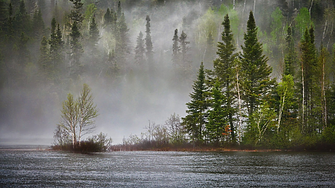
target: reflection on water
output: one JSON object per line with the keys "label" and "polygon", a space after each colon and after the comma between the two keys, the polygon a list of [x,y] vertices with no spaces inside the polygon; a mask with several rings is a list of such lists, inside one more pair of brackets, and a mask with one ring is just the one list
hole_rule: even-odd
{"label": "reflection on water", "polygon": [[88,155],[48,151],[24,151],[2,150],[0,154],[0,187],[106,187],[218,187],[237,186],[241,187],[258,186],[331,186],[335,186],[335,153],[315,153],[271,152],[267,153],[245,152],[130,152],[117,152]]}

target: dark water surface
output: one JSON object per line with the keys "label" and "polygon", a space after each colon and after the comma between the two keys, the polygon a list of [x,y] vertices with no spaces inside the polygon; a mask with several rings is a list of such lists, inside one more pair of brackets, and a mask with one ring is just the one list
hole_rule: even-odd
{"label": "dark water surface", "polygon": [[248,187],[253,186],[260,187],[335,187],[335,153],[306,153],[284,152],[115,152],[90,155],[68,153],[52,151],[42,151],[26,150],[22,151],[6,150],[0,150],[0,187]]}

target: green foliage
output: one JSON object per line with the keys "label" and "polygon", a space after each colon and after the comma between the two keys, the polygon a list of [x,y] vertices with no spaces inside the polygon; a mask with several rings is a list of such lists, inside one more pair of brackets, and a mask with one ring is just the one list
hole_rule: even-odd
{"label": "green foliage", "polygon": [[225,128],[228,123],[228,110],[229,110],[226,105],[227,103],[227,98],[223,95],[221,85],[217,78],[210,94],[210,100],[208,101],[211,105],[211,109],[208,112],[208,121],[206,124],[206,133],[209,138],[210,143],[214,143],[218,145],[223,142],[223,133],[225,133],[225,129]]}
{"label": "green foliage", "polygon": [[205,75],[203,63],[201,63],[198,74],[197,80],[194,82],[193,87],[193,92],[190,94],[191,100],[190,102],[186,103],[188,110],[186,110],[187,115],[186,116],[183,120],[183,124],[187,133],[189,134],[191,139],[192,139],[193,144],[202,144],[204,136],[203,134],[203,130],[205,125],[206,117],[206,111],[208,107],[206,99],[207,88],[205,82]]}
{"label": "green foliage", "polygon": [[63,144],[64,139],[67,139],[66,135],[70,135],[72,142],[72,147],[75,148],[78,144],[80,147],[82,136],[83,136],[92,132],[95,128],[95,119],[98,115],[97,107],[93,102],[93,97],[91,93],[91,90],[87,84],[84,84],[81,92],[78,98],[77,97],[76,101],[71,93],[68,93],[67,100],[62,103],[61,117],[62,119],[55,132],[55,139],[61,141],[60,145],[64,145]]}
{"label": "green foliage", "polygon": [[272,71],[271,67],[267,65],[268,58],[263,54],[262,44],[258,41],[257,36],[257,29],[255,21],[252,12],[250,12],[249,19],[247,23],[247,32],[244,36],[244,46],[242,46],[242,53],[240,57],[241,64],[241,68],[243,79],[241,82],[242,89],[244,92],[243,98],[245,102],[248,109],[249,119],[250,121],[251,117],[259,104],[260,106],[262,100],[269,92],[270,87],[273,85],[274,81],[270,79],[270,75]]}
{"label": "green foliage", "polygon": [[276,37],[281,37],[282,39],[283,33],[283,28],[284,16],[282,15],[282,11],[281,11],[278,6],[275,10],[271,15],[271,17],[273,20],[271,23],[272,32],[271,33],[272,40],[276,43],[274,44],[278,44],[279,40],[280,39]]}
{"label": "green foliage", "polygon": [[229,17],[228,14],[224,18],[223,24],[224,30],[221,36],[222,42],[218,42],[218,47],[217,54],[219,57],[213,62],[214,70],[214,75],[220,83],[220,87],[222,87],[223,93],[226,97],[226,101],[224,102],[224,106],[226,107],[229,124],[231,130],[232,140],[235,144],[236,140],[235,135],[235,127],[233,121],[233,117],[236,111],[234,107],[236,101],[234,88],[235,90],[236,72],[235,70],[236,68],[235,60],[237,56],[235,52],[235,48],[233,40],[233,35],[231,30]]}
{"label": "green foliage", "polygon": [[296,26],[299,36],[303,36],[304,34],[305,29],[311,25],[313,25],[313,23],[310,17],[310,15],[308,9],[305,7],[304,7],[299,10],[299,14],[296,16],[295,21]]}

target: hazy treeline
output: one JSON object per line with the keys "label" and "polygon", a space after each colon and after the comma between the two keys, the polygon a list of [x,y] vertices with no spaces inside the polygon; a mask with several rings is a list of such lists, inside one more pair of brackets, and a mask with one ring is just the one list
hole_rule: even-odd
{"label": "hazy treeline", "polygon": [[[130,0],[116,1],[99,0],[0,0],[0,56],[1,108],[2,130],[7,130],[18,125],[25,130],[43,127],[50,122],[56,122],[47,126],[50,131],[59,120],[59,109],[61,103],[69,92],[77,93],[83,83],[88,83],[96,94],[107,92],[114,97],[97,99],[101,113],[100,117],[126,112],[128,117],[143,116],[147,119],[151,119],[150,115],[144,113],[150,106],[143,101],[151,101],[152,106],[171,110],[172,106],[163,102],[161,97],[170,97],[169,93],[180,93],[184,95],[191,91],[191,86],[201,62],[204,64],[204,79],[206,94],[205,100],[207,104],[202,122],[194,124],[201,133],[198,138],[194,132],[184,135],[187,143],[191,139],[194,143],[225,143],[234,142],[259,145],[277,137],[285,141],[285,146],[290,145],[297,134],[306,135],[315,143],[320,141],[321,135],[332,134],[333,127],[332,116],[333,76],[334,12],[334,1],[324,1],[282,0],[274,1],[218,0],[205,1],[195,0],[166,0],[162,1]],[[267,57],[263,61],[273,69],[267,72],[267,78],[276,80],[265,93],[258,93],[265,97],[271,95],[266,105],[262,102],[256,102],[250,111],[245,96],[247,96],[242,85],[239,101],[236,86],[236,69],[242,72],[239,79],[244,80],[242,67],[237,66],[244,56],[245,36],[250,11],[253,11],[261,53]],[[229,16],[234,56],[234,75],[229,83],[229,92],[223,88],[222,83],[215,85],[213,80],[218,79],[215,70],[215,59],[220,58],[218,42],[224,42],[222,36],[224,29],[222,23],[226,14]],[[208,112],[227,104],[214,106],[215,102],[207,102],[214,99],[214,88],[230,98],[232,110],[222,119],[228,118],[228,122],[223,121],[216,138],[202,133],[209,129],[205,125],[210,122],[217,122]],[[249,117],[262,116],[268,124],[262,133],[262,138],[248,138],[248,135],[258,135],[250,132],[252,126],[259,126],[258,132],[264,124],[260,122],[253,125]],[[296,99],[288,97],[286,87],[291,86],[284,75],[292,75],[294,86],[291,92]],[[186,102],[185,98],[172,96],[177,103]],[[187,120],[183,117],[182,124],[185,129]],[[232,131],[226,135],[222,135],[226,130]],[[304,58],[304,54],[314,55]],[[332,135],[323,138],[334,138]],[[289,104],[292,100],[297,104]],[[284,132],[286,124],[289,128]]]}

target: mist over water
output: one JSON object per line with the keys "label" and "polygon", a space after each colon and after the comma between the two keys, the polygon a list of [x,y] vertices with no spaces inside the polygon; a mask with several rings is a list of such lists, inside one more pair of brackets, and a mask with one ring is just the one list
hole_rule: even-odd
{"label": "mist over water", "polygon": [[43,151],[15,151],[0,151],[0,187],[43,187],[47,186],[66,187],[185,187],[276,187],[280,186],[291,187],[299,186],[306,187],[330,187],[334,185],[334,172],[335,158],[333,153],[314,153],[254,152],[171,152],[115,152],[100,154],[86,155],[70,153]]}

